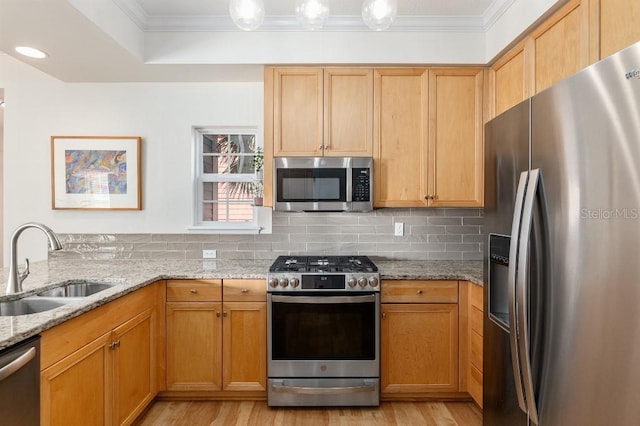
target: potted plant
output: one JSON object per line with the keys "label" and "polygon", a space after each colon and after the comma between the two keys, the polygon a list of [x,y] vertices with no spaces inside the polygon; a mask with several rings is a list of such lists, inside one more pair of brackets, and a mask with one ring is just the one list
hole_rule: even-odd
{"label": "potted plant", "polygon": [[253,194],[254,200],[254,205],[257,206],[262,206],[263,204],[263,184],[262,180],[256,180],[251,183],[251,189]]}
{"label": "potted plant", "polygon": [[261,147],[257,147],[253,158],[253,167],[257,178],[261,180],[262,178],[262,174],[264,163],[263,153],[263,149]]}

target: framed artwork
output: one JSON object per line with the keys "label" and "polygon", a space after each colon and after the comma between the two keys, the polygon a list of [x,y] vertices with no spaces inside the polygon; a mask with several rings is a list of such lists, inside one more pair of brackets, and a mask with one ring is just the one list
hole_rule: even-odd
{"label": "framed artwork", "polygon": [[52,209],[117,210],[141,210],[141,160],[140,155],[141,137],[129,136],[51,136],[52,176]]}

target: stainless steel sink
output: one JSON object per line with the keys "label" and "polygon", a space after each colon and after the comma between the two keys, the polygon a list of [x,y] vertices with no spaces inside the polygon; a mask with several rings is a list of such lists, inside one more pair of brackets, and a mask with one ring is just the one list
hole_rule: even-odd
{"label": "stainless steel sink", "polygon": [[74,281],[52,289],[37,294],[37,296],[44,297],[62,298],[77,297],[86,297],[113,287],[117,283],[110,283],[86,281]]}
{"label": "stainless steel sink", "polygon": [[10,301],[0,302],[0,316],[14,316],[38,313],[54,309],[65,305],[74,301],[74,299],[68,298],[47,298],[33,296]]}

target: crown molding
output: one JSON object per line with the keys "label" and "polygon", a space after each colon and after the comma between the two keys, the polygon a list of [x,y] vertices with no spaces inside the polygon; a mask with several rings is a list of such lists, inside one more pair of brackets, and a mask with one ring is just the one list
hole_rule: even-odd
{"label": "crown molding", "polygon": [[[517,0],[494,0],[484,14],[479,16],[398,16],[386,32],[486,32],[509,8]],[[193,16],[149,16],[136,0],[111,0],[144,32],[180,32],[243,31],[237,28],[229,16],[215,15]],[[320,32],[329,31],[371,31],[362,21],[360,15],[329,16]],[[264,23],[254,32],[267,31],[308,31],[301,28],[295,16],[291,15],[276,16],[271,15],[265,17]]]}

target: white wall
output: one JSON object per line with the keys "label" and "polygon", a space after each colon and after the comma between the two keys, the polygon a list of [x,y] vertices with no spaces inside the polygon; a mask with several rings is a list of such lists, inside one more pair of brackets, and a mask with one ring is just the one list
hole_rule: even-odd
{"label": "white wall", "polygon": [[[21,79],[19,70],[23,66],[26,75],[34,70],[5,55],[0,55],[0,87],[4,87],[7,106],[5,114],[4,167],[4,224],[7,234],[19,224],[29,221],[39,221],[62,233],[96,233],[105,232],[136,233],[184,233],[191,220],[192,187],[192,126],[215,125],[253,125],[262,129],[263,83],[189,83],[71,84],[61,82],[43,75],[38,78]],[[142,184],[143,210],[118,212],[51,210],[50,139],[52,135],[130,135],[142,137]],[[35,230],[28,230],[20,240],[20,260],[26,256],[33,260],[46,258],[46,240]],[[9,241],[4,240],[5,253]]]}

